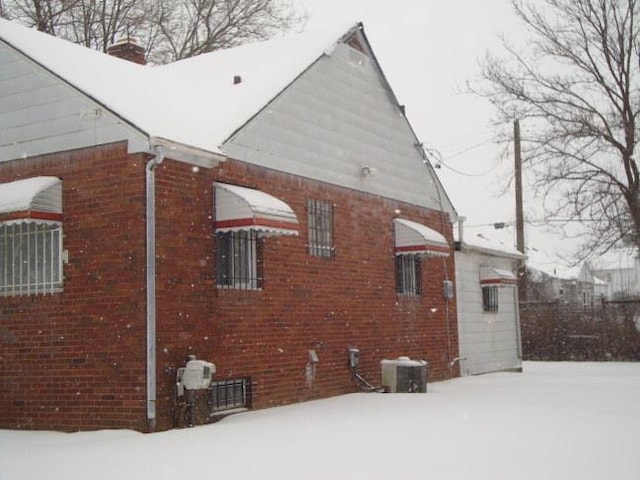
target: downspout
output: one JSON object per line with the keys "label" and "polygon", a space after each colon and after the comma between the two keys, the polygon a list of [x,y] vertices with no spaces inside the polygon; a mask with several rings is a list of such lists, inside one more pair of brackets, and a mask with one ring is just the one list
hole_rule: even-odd
{"label": "downspout", "polygon": [[146,350],[146,390],[147,394],[146,407],[149,432],[155,431],[156,409],[156,278],[155,223],[155,167],[163,162],[165,156],[162,148],[155,146],[155,156],[147,164],[145,169],[146,177],[146,295],[146,329],[147,333]]}

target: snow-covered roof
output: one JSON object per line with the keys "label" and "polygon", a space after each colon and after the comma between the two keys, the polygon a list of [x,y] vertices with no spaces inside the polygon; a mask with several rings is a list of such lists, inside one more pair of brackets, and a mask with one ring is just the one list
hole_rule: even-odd
{"label": "snow-covered roof", "polygon": [[[463,228],[464,231],[461,245],[463,249],[472,249],[499,256],[505,256],[522,259],[526,257],[515,248],[515,240],[510,230],[499,230],[492,227],[479,227]],[[459,231],[455,233],[459,242]]]}
{"label": "snow-covered roof", "polygon": [[608,282],[596,276],[592,276],[594,285],[603,286],[609,285],[608,284]]}
{"label": "snow-covered roof", "polygon": [[[139,65],[40,32],[0,18],[0,38],[27,56],[107,108],[151,138],[158,137],[214,153],[222,153],[221,147],[225,140],[282,91],[324,53],[329,53],[340,39],[358,26],[357,22],[343,23],[330,30],[308,32],[209,53],[163,66]],[[234,77],[240,78],[240,83],[234,83]]]}
{"label": "snow-covered roof", "polygon": [[529,271],[538,271],[544,273],[549,276],[561,280],[568,280],[577,281],[580,274],[580,266],[569,267],[558,264],[551,265],[545,264],[536,264],[530,265],[528,262],[527,267]]}

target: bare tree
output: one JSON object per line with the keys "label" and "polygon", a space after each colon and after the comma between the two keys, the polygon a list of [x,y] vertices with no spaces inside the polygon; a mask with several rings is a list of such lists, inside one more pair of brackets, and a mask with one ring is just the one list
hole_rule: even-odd
{"label": "bare tree", "polygon": [[104,51],[119,38],[129,36],[135,37],[139,35],[146,39],[148,31],[152,31],[157,18],[156,2],[149,0],[7,0],[6,5],[6,16],[24,23],[45,32],[91,48]]}
{"label": "bare tree", "polygon": [[153,2],[134,0],[76,0],[74,8],[68,9],[69,27],[65,29],[63,36],[76,43],[82,44],[88,47],[104,51],[120,38],[130,36],[135,37],[137,33],[148,29],[147,23],[153,18]]}
{"label": "bare tree", "polygon": [[49,33],[92,48],[104,51],[119,38],[127,36],[136,38],[146,49],[148,59],[156,63],[166,63],[223,48],[227,48],[251,41],[265,39],[304,23],[304,16],[298,13],[289,0],[6,0],[5,16],[15,19]]}
{"label": "bare tree", "polygon": [[[288,4],[271,0],[189,0],[178,2],[163,0],[166,14],[162,16],[160,22],[160,36],[154,53],[166,61],[182,59],[223,48],[227,48],[251,41],[269,38],[281,31],[290,29],[302,22],[302,17]],[[173,4],[172,8],[166,4]]]}
{"label": "bare tree", "polygon": [[74,0],[16,0],[3,2],[2,16],[8,18],[26,19],[28,24],[35,27],[39,30],[54,35],[58,35],[61,28],[67,24],[67,20],[65,16],[78,2]]}
{"label": "bare tree", "polygon": [[[516,13],[526,26],[530,37],[524,49],[516,49],[504,40],[506,56],[488,55],[483,65],[482,81],[474,90],[489,99],[499,112],[498,121],[507,124],[518,117],[526,128],[522,138],[524,167],[535,176],[535,185],[547,199],[555,199],[550,215],[561,216],[568,220],[585,222],[590,232],[582,254],[606,250],[626,240],[640,249],[640,175],[634,154],[638,139],[638,114],[640,110],[640,84],[638,56],[640,17],[640,0],[511,0]],[[501,140],[506,141],[509,130],[505,129]]]}

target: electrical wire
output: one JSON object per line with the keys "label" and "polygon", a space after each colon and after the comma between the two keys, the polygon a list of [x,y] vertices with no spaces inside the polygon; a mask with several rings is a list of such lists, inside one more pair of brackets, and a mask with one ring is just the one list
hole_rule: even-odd
{"label": "electrical wire", "polygon": [[447,164],[447,161],[451,160],[451,159],[469,152],[492,142],[492,139],[487,139],[452,154],[447,157],[446,162],[441,154],[436,148],[429,148],[427,151],[437,156],[437,162],[435,168],[438,168],[438,165],[442,166],[460,175],[468,177],[481,177],[487,175],[497,167],[495,163],[486,171],[479,173],[467,173],[454,168]]}
{"label": "electrical wire", "polygon": [[[446,231],[446,227],[444,203],[442,197],[441,185],[438,178],[430,164],[429,159],[422,143],[416,143],[415,146],[419,152],[423,159],[423,163],[427,169],[427,171],[435,187],[440,209],[440,217],[442,225],[442,229],[443,235]],[[450,362],[453,358],[452,353],[451,336],[449,299],[445,299],[445,319],[447,340],[448,352],[448,358]],[[446,256],[443,260],[443,265],[445,281],[449,281],[449,276],[447,259]]]}
{"label": "electrical wire", "polygon": [[468,177],[482,177],[487,175],[493,171],[496,167],[495,163],[493,166],[492,166],[487,170],[481,173],[474,174],[463,172],[452,167],[448,165],[444,162],[439,162],[438,164],[457,174]]}

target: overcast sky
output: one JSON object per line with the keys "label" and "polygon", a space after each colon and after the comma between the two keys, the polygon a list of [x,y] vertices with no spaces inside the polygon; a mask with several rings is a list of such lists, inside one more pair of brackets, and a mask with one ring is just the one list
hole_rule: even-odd
{"label": "overcast sky", "polygon": [[[437,171],[459,214],[467,218],[467,226],[491,224],[495,222],[512,222],[516,219],[513,186],[508,183],[513,170],[513,158],[500,158],[498,146],[494,143],[491,122],[495,112],[487,101],[465,92],[466,82],[478,78],[480,62],[488,51],[500,51],[502,34],[515,44],[525,38],[524,29],[514,16],[509,0],[296,0],[308,14],[307,30],[347,19],[361,21],[378,59],[400,103],[406,106],[407,115],[420,140],[427,147],[435,149],[442,157],[444,165]],[[528,226],[527,233],[529,244],[541,249],[557,250],[558,237],[549,235],[548,229]],[[540,217],[538,201],[525,198],[525,215],[534,220]]]}

